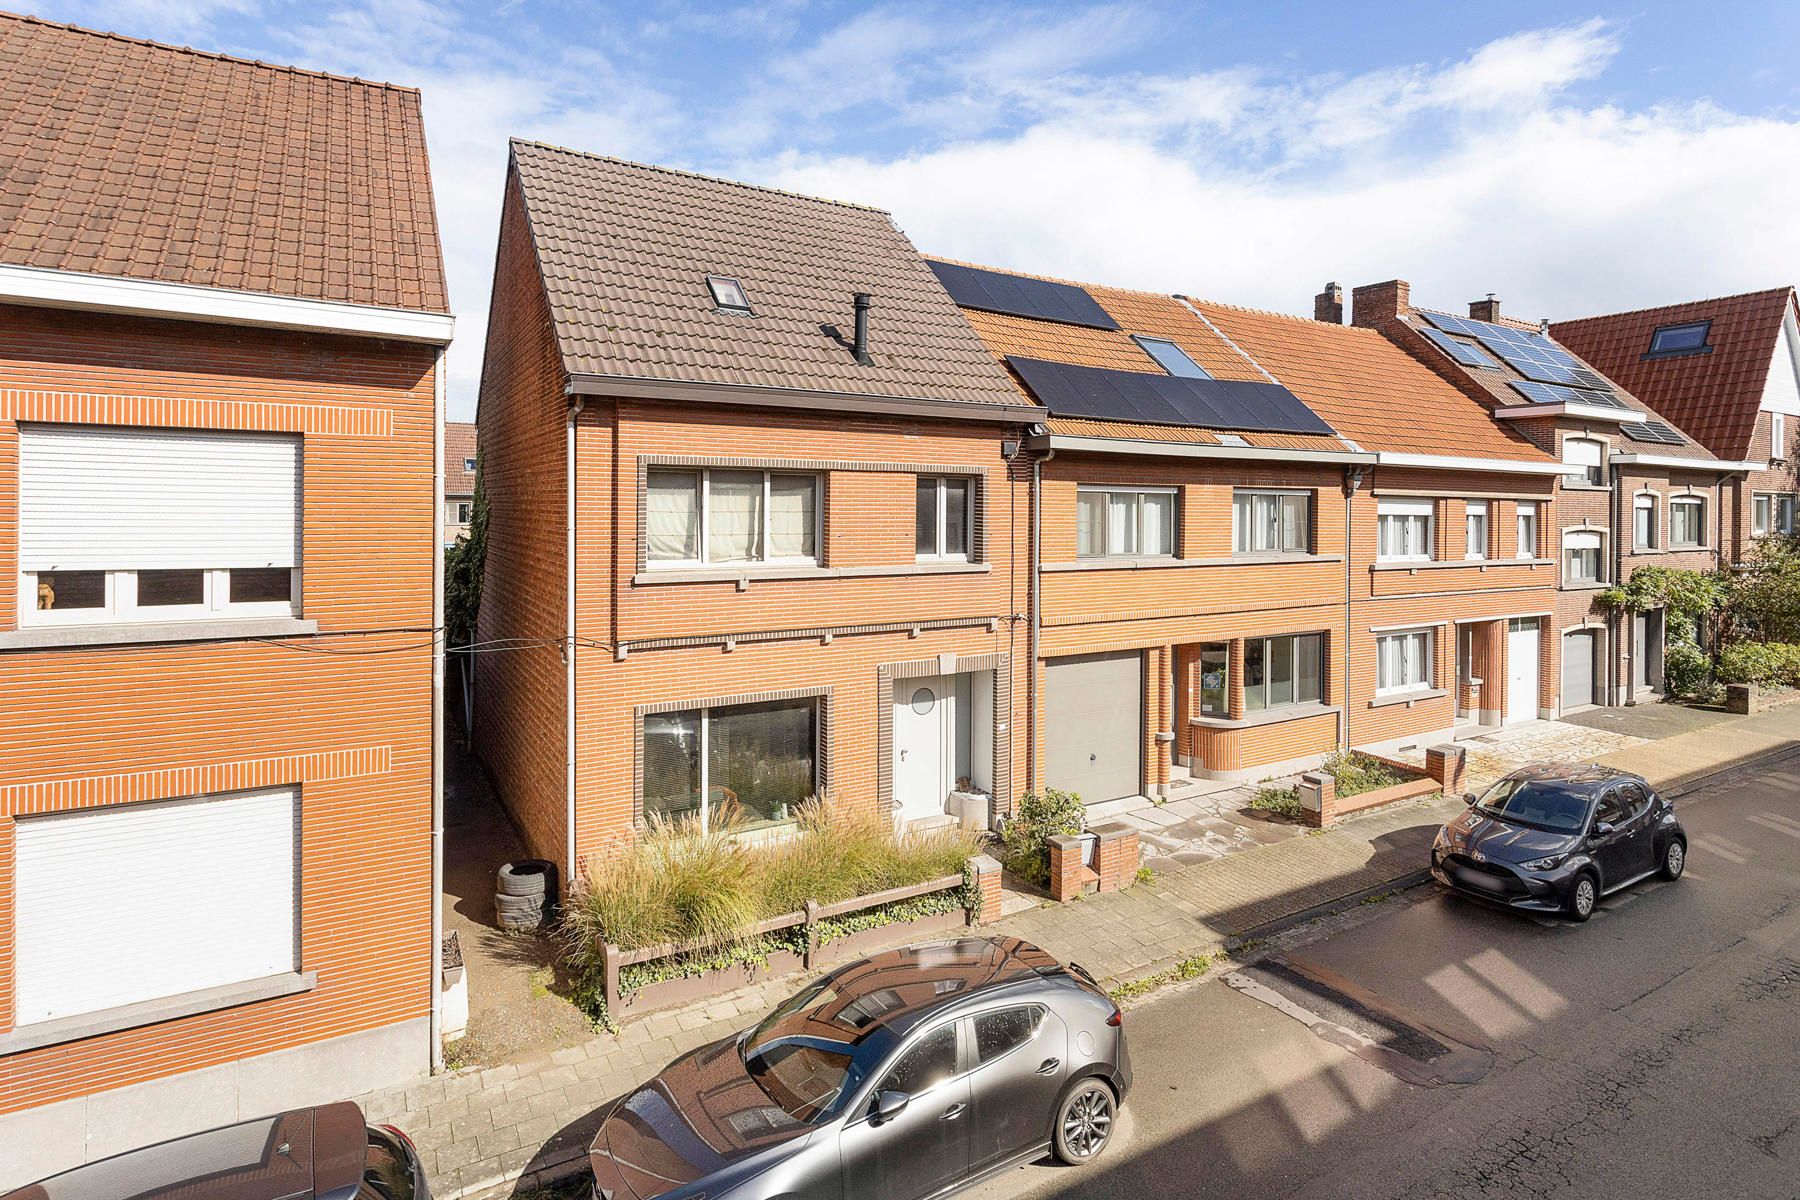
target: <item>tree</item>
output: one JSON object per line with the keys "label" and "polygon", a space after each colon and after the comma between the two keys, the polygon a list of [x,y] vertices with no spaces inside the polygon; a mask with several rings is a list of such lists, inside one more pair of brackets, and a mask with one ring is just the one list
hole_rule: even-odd
{"label": "tree", "polygon": [[454,655],[458,648],[470,645],[475,639],[485,560],[488,511],[483,479],[481,454],[478,449],[473,502],[468,535],[460,538],[445,551],[445,627],[447,649]]}
{"label": "tree", "polygon": [[1800,643],[1800,546],[1792,538],[1772,537],[1757,540],[1744,564],[1732,575],[1724,596],[1724,631],[1728,638],[1781,643]]}
{"label": "tree", "polygon": [[1636,568],[1625,583],[1608,588],[1599,594],[1598,601],[1607,608],[1632,613],[1656,609],[1664,610],[1668,636],[1674,641],[1697,642],[1701,624],[1720,608],[1730,587],[1727,573],[1649,566]]}

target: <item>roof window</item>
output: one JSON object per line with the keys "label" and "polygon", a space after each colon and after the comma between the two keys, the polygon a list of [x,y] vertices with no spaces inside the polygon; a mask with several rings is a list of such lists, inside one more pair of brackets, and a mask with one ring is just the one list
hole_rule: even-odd
{"label": "roof window", "polygon": [[1134,341],[1171,376],[1198,379],[1211,379],[1212,377],[1175,343],[1169,340],[1133,335]]}
{"label": "roof window", "polygon": [[1707,344],[1711,321],[1707,320],[1658,327],[1653,333],[1648,353],[1652,356],[1674,355],[1696,353],[1709,353],[1712,349]]}
{"label": "roof window", "polygon": [[707,275],[706,282],[718,311],[749,316],[752,310],[747,294],[738,278],[716,275]]}

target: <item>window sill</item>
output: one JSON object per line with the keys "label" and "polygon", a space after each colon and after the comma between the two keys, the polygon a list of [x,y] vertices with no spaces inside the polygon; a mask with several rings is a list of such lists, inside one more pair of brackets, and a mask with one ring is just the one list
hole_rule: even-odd
{"label": "window sill", "polygon": [[76,624],[29,627],[0,633],[0,650],[57,648],[301,636],[318,633],[318,622],[311,620],[275,617],[84,625]]}
{"label": "window sill", "polygon": [[1387,695],[1378,695],[1369,701],[1369,708],[1379,708],[1400,705],[1410,707],[1417,702],[1441,698],[1450,694],[1447,690],[1438,688],[1424,688]]}
{"label": "window sill", "polygon": [[1190,725],[1194,727],[1227,730],[1243,729],[1283,723],[1328,715],[1335,715],[1340,711],[1339,707],[1320,703],[1308,703],[1281,707],[1256,713],[1239,719],[1200,716],[1190,717]]}
{"label": "window sill", "polygon": [[1597,591],[1605,589],[1611,585],[1604,581],[1593,581],[1591,582],[1566,582],[1560,585],[1559,591]]}
{"label": "window sill", "polygon": [[1554,560],[1543,558],[1483,558],[1481,559],[1425,560],[1414,561],[1406,560],[1378,561],[1370,565],[1371,572],[1415,572],[1420,570],[1475,569],[1484,571],[1495,568],[1553,566]]}
{"label": "window sill", "polygon": [[1610,486],[1605,484],[1577,483],[1562,481],[1560,485],[1561,489],[1569,491],[1604,492],[1611,492]]}
{"label": "window sill", "polygon": [[991,564],[983,562],[939,561],[922,561],[902,564],[850,567],[825,567],[811,566],[728,568],[723,567],[650,569],[635,574],[631,580],[632,587],[670,584],[724,582],[745,585],[751,582],[912,576],[921,575],[985,574],[992,572]]}
{"label": "window sill", "polygon": [[99,1011],[22,1026],[0,1036],[0,1057],[204,1013],[313,990],[317,984],[316,972],[296,972],[216,987]]}
{"label": "window sill", "polygon": [[1294,564],[1342,562],[1341,556],[1302,554],[1248,554],[1240,556],[1216,558],[1130,557],[1081,559],[1073,562],[1045,563],[1040,569],[1045,573],[1108,570],[1134,570],[1215,567],[1249,567]]}

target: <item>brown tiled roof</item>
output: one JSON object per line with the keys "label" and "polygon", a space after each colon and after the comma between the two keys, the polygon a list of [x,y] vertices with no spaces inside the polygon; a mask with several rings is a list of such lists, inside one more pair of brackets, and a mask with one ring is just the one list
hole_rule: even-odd
{"label": "brown tiled roof", "polygon": [[1195,307],[1337,430],[1366,451],[1547,462],[1549,457],[1519,434],[1497,423],[1479,404],[1374,330],[1194,300]]}
{"label": "brown tiled roof", "polygon": [[[1796,301],[1792,286],[1758,292],[1554,323],[1551,330],[1563,345],[1624,386],[1675,426],[1692,436],[1721,458],[1740,461],[1748,458],[1757,415],[1786,314]],[[1656,327],[1710,319],[1709,353],[1645,358]]]}
{"label": "brown tiled roof", "polygon": [[445,422],[444,446],[445,490],[447,495],[473,495],[476,472],[465,469],[465,461],[476,458],[477,446],[477,426],[471,423]]}
{"label": "brown tiled roof", "polygon": [[0,263],[413,310],[448,311],[418,92],[414,90],[215,55],[0,12]]}
{"label": "brown tiled roof", "polygon": [[[515,140],[512,153],[565,366],[570,373],[882,396],[1016,404],[1020,396],[910,243],[883,211]],[[833,324],[848,339],[853,326],[852,295],[872,293],[870,347],[874,365],[857,364],[848,347],[820,329]],[[709,273],[740,279],[755,316],[716,312],[705,280]]]}

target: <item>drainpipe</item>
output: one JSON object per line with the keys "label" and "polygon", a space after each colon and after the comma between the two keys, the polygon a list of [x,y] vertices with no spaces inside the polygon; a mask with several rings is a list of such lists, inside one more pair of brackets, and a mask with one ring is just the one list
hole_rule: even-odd
{"label": "drainpipe", "polygon": [[[1623,700],[1630,674],[1627,664],[1635,658],[1635,648],[1621,632],[1627,618],[1621,610],[1611,609],[1607,617],[1609,636],[1612,640],[1612,653],[1608,655],[1609,703],[1615,704]],[[1611,465],[1611,519],[1614,568],[1610,582],[1612,587],[1623,586],[1623,542],[1627,532],[1622,529],[1622,510],[1623,476],[1617,465]],[[1667,540],[1666,529],[1663,533],[1663,542]]]}
{"label": "drainpipe", "polygon": [[1363,481],[1367,468],[1359,465],[1346,467],[1343,489],[1346,498],[1344,571],[1346,584],[1345,595],[1345,631],[1343,641],[1343,686],[1338,725],[1338,750],[1349,751],[1349,717],[1351,705],[1351,647],[1353,640],[1351,632],[1353,573],[1353,512],[1355,496]]}
{"label": "drainpipe", "polygon": [[1041,625],[1041,476],[1043,464],[1056,456],[1053,447],[1033,459],[1032,469],[1030,509],[1030,577],[1029,673],[1029,709],[1031,717],[1028,733],[1028,792],[1041,791],[1039,753],[1038,749],[1041,724],[1041,702],[1039,689]]}
{"label": "drainpipe", "polygon": [[585,398],[578,396],[569,411],[566,424],[566,569],[565,600],[566,634],[564,654],[566,667],[565,730],[566,773],[565,856],[563,883],[565,890],[573,885],[576,862],[576,691],[577,669],[576,624],[576,578],[577,536],[576,439],[577,421],[585,407]]}
{"label": "drainpipe", "polygon": [[441,526],[444,489],[444,425],[447,390],[444,347],[437,350],[434,368],[434,488],[430,537],[433,553],[432,602],[431,727],[430,921],[429,1020],[430,1070],[434,1075],[443,1069],[441,991],[443,919],[442,914],[443,856],[443,781],[444,691],[447,631],[444,627],[444,560],[441,545]]}

